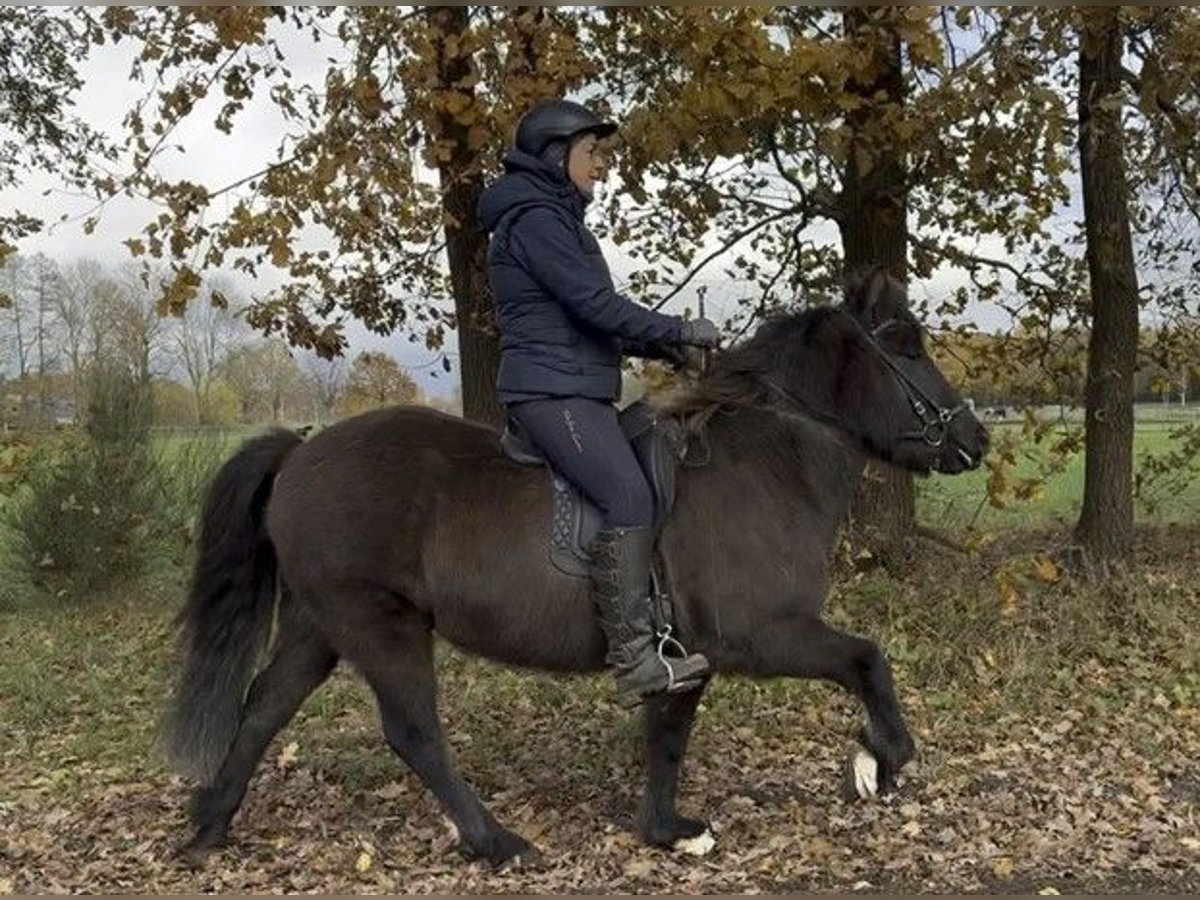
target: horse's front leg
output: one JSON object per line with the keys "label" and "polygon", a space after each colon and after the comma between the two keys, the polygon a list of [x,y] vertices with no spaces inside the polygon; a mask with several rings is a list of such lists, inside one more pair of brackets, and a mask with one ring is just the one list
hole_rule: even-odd
{"label": "horse's front leg", "polygon": [[671,848],[680,841],[699,837],[708,831],[708,822],[679,816],[676,810],[676,801],[679,773],[698,705],[707,682],[694,690],[679,694],[656,695],[645,701],[645,738],[648,778],[641,814],[640,830],[644,840],[651,845]]}
{"label": "horse's front leg", "polygon": [[852,758],[847,774],[847,790],[865,799],[879,792],[888,792],[894,788],[896,775],[915,754],[915,745],[898,704],[889,664],[876,644],[869,640],[841,632],[829,626],[814,615],[805,615],[771,623],[759,630],[748,646],[747,658],[742,662],[748,674],[763,676],[786,676],[823,679],[837,683],[860,698],[865,705],[868,720],[859,737],[866,752]]}

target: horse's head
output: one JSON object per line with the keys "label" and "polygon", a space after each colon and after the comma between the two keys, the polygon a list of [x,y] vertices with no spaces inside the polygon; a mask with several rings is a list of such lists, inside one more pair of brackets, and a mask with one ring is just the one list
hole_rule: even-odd
{"label": "horse's head", "polygon": [[848,432],[869,455],[915,471],[954,474],[980,466],[989,439],[984,428],[924,350],[924,329],[909,310],[903,286],[880,269],[848,283],[842,305],[807,315],[807,328],[776,357],[767,380],[781,408],[792,402],[798,412],[814,415]]}
{"label": "horse's head", "polygon": [[902,284],[879,269],[851,281],[846,288],[843,312],[835,326],[842,330],[845,355],[840,410],[858,417],[855,430],[868,452],[909,469],[953,474],[978,467],[987,449],[988,438],[986,430],[926,352],[924,329],[910,311]]}

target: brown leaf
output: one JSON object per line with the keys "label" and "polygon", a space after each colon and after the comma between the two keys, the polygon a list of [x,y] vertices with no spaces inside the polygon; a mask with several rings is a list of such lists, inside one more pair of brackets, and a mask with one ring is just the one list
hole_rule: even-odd
{"label": "brown leaf", "polygon": [[299,745],[297,742],[290,742],[281,749],[276,759],[276,768],[281,771],[286,771],[294,766],[298,759]]}

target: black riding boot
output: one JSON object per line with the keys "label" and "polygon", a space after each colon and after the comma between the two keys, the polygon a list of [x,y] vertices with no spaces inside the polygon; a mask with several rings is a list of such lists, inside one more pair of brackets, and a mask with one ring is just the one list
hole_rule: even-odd
{"label": "black riding boot", "polygon": [[648,695],[664,691],[676,692],[696,688],[709,671],[709,663],[702,654],[661,657],[653,630],[650,591],[650,570],[654,537],[653,530],[647,527],[603,529],[590,546],[592,561],[590,572],[594,598],[609,648],[606,660],[614,669],[615,678],[623,703],[634,705]]}

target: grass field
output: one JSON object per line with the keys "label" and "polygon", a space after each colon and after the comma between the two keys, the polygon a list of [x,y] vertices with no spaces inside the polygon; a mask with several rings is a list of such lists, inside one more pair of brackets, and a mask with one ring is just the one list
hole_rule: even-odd
{"label": "grass field", "polygon": [[[1070,525],[1077,519],[1082,499],[1084,466],[1082,450],[1066,456],[1060,469],[1048,474],[1032,498],[1011,501],[1002,509],[988,503],[987,481],[992,471],[986,467],[975,472],[951,477],[934,475],[917,481],[919,519],[951,533],[971,527],[990,532],[1019,528]],[[261,428],[243,427],[219,430],[163,430],[154,436],[163,460],[169,467],[185,470],[191,481],[208,474],[245,439],[261,432]],[[1171,480],[1148,486],[1134,503],[1138,522],[1153,524],[1192,522],[1200,518],[1200,470],[1181,472]],[[1140,421],[1135,435],[1135,471],[1149,455],[1166,453],[1180,444],[1169,436],[1180,423]],[[1057,431],[1037,446],[1031,442],[1019,450],[1011,479],[1041,477],[1052,455],[1045,449],[1061,431]],[[991,428],[995,440],[1019,436],[1020,427],[1014,424],[993,424]],[[0,507],[5,500],[0,490]]]}
{"label": "grass field", "polygon": [[[1066,458],[1061,470],[1049,475],[1035,498],[1014,501],[1003,510],[988,504],[987,481],[991,470],[987,469],[952,477],[934,475],[918,481],[918,515],[923,522],[954,532],[971,526],[988,531],[1073,524],[1078,517],[1083,491],[1084,460],[1082,450]],[[1193,522],[1200,518],[1200,471],[1184,472],[1169,483],[1150,486],[1135,503],[1135,514],[1139,523],[1156,524]],[[258,431],[244,428],[200,435],[172,434],[160,438],[169,456],[187,456],[195,441],[201,440],[209,457],[230,453],[243,440]],[[1135,472],[1149,454],[1163,455],[1179,445],[1169,437],[1174,429],[1195,418],[1191,416],[1175,421],[1139,421],[1135,437]],[[1040,445],[1028,444],[1020,453],[1012,478],[1036,478],[1051,457],[1045,449],[1061,431],[1050,434]],[[999,424],[990,426],[996,440],[1004,435],[1017,436],[1021,428],[1015,424]]]}
{"label": "grass field", "polygon": [[[988,531],[1072,524],[1078,517],[1083,493],[1084,459],[1081,451],[1066,457],[1063,469],[1049,476],[1037,496],[1028,500],[1016,501],[1006,508],[998,509],[987,503],[988,468],[952,477],[934,475],[918,482],[918,514],[922,521],[952,532],[970,525]],[[1200,517],[1200,473],[1182,473],[1177,483],[1165,484],[1148,489],[1145,497],[1135,503],[1135,514],[1139,522],[1159,524],[1195,521]],[[1135,472],[1148,454],[1163,454],[1178,445],[1169,437],[1174,425],[1142,422],[1135,433]],[[1029,445],[1019,454],[1014,476],[1018,478],[1035,478],[1051,455],[1041,447]],[[1015,425],[992,425],[994,440],[1001,440],[1005,434],[1015,436],[1020,428]],[[1054,439],[1052,434],[1043,447]]]}

